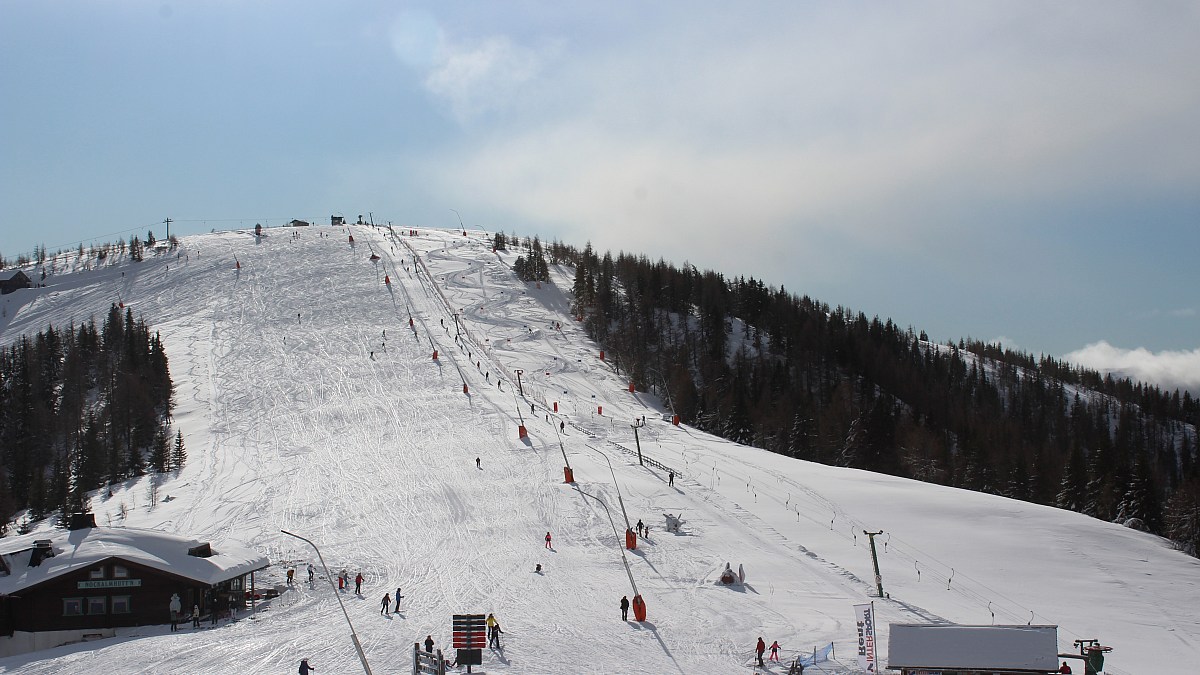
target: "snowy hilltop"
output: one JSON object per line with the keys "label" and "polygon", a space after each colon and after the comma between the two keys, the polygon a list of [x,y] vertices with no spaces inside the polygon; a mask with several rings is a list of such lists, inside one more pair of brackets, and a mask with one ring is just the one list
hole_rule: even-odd
{"label": "snowy hilltop", "polygon": [[[886,666],[888,623],[1057,624],[1061,652],[1076,652],[1073,640],[1097,638],[1113,648],[1105,673],[1193,673],[1200,650],[1200,562],[1174,550],[1161,538],[1066,511],[936,485],[790,459],[672,424],[670,403],[630,387],[570,314],[571,269],[551,267],[552,283],[522,283],[511,270],[517,252],[494,251],[487,233],[354,227],[276,228],[182,237],[178,250],[49,276],[45,286],[7,295],[0,344],[52,325],[78,324],[120,302],[161,335],[176,388],[174,425],[187,441],[188,464],[151,491],[149,477],[93,494],[90,504],[99,526],[144,528],[256,549],[273,564],[255,580],[282,593],[219,627],[170,631],[167,624],[120,630],[119,637],[0,659],[2,672],[293,673],[303,657],[322,674],[362,672],[339,595],[374,673],[412,673],[412,646],[429,636],[450,655],[451,615],[492,612],[503,627],[499,648],[488,648],[476,673],[785,673],[792,659],[834,645],[830,658],[805,672],[857,672],[855,605],[874,602],[881,662]],[[311,547],[282,530],[316,542],[331,572],[363,577],[362,592],[334,590]],[[780,662],[756,667],[753,652],[757,638],[780,644]],[[622,620],[621,600],[641,594],[647,621]],[[874,532],[884,597],[879,595],[866,531]],[[650,530],[624,552],[625,530],[640,521]],[[400,588],[399,605],[381,613],[381,599]],[[722,583],[726,565],[746,579]]]}

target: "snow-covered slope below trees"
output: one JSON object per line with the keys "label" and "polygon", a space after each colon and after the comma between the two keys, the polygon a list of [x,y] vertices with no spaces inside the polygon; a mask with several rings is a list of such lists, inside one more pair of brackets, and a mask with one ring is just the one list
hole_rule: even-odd
{"label": "snow-covered slope below trees", "polygon": [[[316,541],[331,569],[366,576],[364,597],[342,596],[375,673],[411,672],[411,645],[429,635],[448,648],[452,613],[494,612],[505,630],[503,650],[486,652],[481,670],[492,673],[750,673],[754,639],[779,640],[785,660],[833,641],[840,664],[853,669],[856,637],[852,604],[875,601],[884,664],[889,622],[1058,624],[1060,651],[1085,637],[1114,646],[1107,673],[1191,673],[1200,650],[1200,561],[1172,550],[1163,539],[1068,512],[940,486],[798,461],[670,425],[663,402],[628,387],[572,318],[563,285],[519,283],[508,269],[516,254],[495,254],[486,234],[420,230],[418,236],[390,237],[385,230],[355,227],[353,246],[341,228],[271,229],[267,238],[240,231],[183,238],[180,253],[95,271],[53,276],[19,303],[0,337],[6,345],[21,333],[100,315],[120,299],[163,335],[177,388],[175,423],[186,439],[190,462],[156,489],[171,500],[148,504],[149,477],[94,495],[91,505],[100,525],[145,527],[257,547],[275,564],[257,583],[282,585],[286,567],[316,561],[310,547],[279,532],[286,529]],[[335,592],[322,580],[292,586],[253,617],[210,629],[169,632],[167,625],[125,630],[116,638],[0,660],[3,672],[293,672],[303,656],[325,674],[361,671]],[[618,602],[634,595],[629,574],[649,606],[646,623],[621,622]],[[626,515],[652,528],[624,564],[620,546]],[[885,598],[878,599],[865,530],[876,531]],[[716,583],[727,562],[748,572],[744,587]],[[403,587],[401,613],[380,616],[380,598]],[[645,416],[637,435],[644,455],[677,473],[638,463],[632,423]],[[665,513],[683,515],[681,533],[664,531]],[[578,483],[563,483],[564,451]]]}

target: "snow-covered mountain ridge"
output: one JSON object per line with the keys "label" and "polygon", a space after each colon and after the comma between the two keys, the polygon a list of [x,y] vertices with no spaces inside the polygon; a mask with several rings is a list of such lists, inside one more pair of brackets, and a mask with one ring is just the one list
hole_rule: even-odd
{"label": "snow-covered mountain ridge", "polygon": [[[1059,624],[1060,650],[1071,651],[1074,638],[1098,638],[1114,647],[1107,673],[1188,673],[1200,652],[1200,564],[1152,536],[1056,509],[870,473],[817,465],[741,446],[663,420],[664,403],[629,387],[601,358],[569,312],[567,272],[552,284],[522,284],[508,269],[516,254],[494,254],[484,233],[419,230],[417,236],[393,236],[379,228],[270,229],[266,237],[233,231],[183,238],[179,254],[53,276],[7,310],[2,339],[103,313],[111,302],[123,301],[163,336],[177,389],[175,421],[189,443],[189,465],[157,490],[173,500],[147,505],[146,480],[92,498],[98,523],[144,527],[251,545],[277,563],[270,575],[281,584],[286,566],[315,559],[309,547],[280,533],[282,528],[315,540],[330,566],[367,576],[365,598],[344,597],[374,672],[411,672],[411,644],[429,635],[446,647],[451,613],[495,612],[506,630],[504,651],[486,654],[483,671],[521,673],[752,673],[749,654],[757,636],[783,644],[785,658],[834,642],[840,663],[851,665],[855,638],[853,604],[871,601],[876,589],[864,530],[877,531],[885,599],[875,599],[885,664],[888,622]],[[113,672],[292,672],[302,655],[325,673],[361,671],[340,609],[327,584],[289,589],[256,618],[193,633],[146,627],[112,640],[0,660],[6,672],[51,673],[69,668]],[[650,536],[628,555],[629,572],[648,605],[648,623],[622,623],[617,602],[633,593],[619,547],[624,513],[651,526]],[[638,465],[632,422],[644,416],[637,435],[644,455],[679,472],[672,487],[664,470]],[[405,596],[401,614],[380,616],[378,598],[400,586]],[[715,583],[727,561],[749,573],[744,588]],[[684,514],[682,533],[665,533],[663,513]],[[564,451],[578,483],[563,484]]]}

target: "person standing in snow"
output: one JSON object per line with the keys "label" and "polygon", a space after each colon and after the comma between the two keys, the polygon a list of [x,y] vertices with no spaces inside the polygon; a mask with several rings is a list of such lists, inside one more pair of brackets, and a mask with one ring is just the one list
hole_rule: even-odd
{"label": "person standing in snow", "polygon": [[298,671],[298,675],[309,675],[310,672],[316,670],[314,666],[309,665],[307,658],[301,660]]}
{"label": "person standing in snow", "polygon": [[361,586],[364,579],[363,575],[359,571],[355,578],[355,593],[361,596]]}
{"label": "person standing in snow", "polygon": [[629,601],[627,596],[623,596],[620,602],[620,607],[623,621],[627,621],[628,610],[630,605]]}
{"label": "person standing in snow", "polygon": [[669,480],[668,485],[673,487],[673,483],[675,475],[672,470],[672,472],[669,472]]}
{"label": "person standing in snow", "polygon": [[545,536],[545,548],[553,550],[551,533],[548,531]]}
{"label": "person standing in snow", "polygon": [[636,525],[636,531],[639,536],[641,536],[643,531],[644,527],[642,520],[639,519],[639,520]]}
{"label": "person standing in snow", "polygon": [[171,597],[169,605],[171,621],[171,631],[177,631],[181,610],[181,602],[178,594],[174,593]]}
{"label": "person standing in snow", "polygon": [[403,597],[401,594],[401,587],[397,587],[394,598],[395,606],[394,613],[400,613],[400,605],[399,600]]}
{"label": "person standing in snow", "polygon": [[381,615],[385,615],[389,613],[390,609],[391,599],[390,594],[386,593],[383,597],[382,602]]}
{"label": "person standing in snow", "polygon": [[500,625],[497,620],[491,630],[488,645],[490,647],[494,645],[497,649],[503,649],[499,641],[499,635],[503,633]]}
{"label": "person standing in snow", "polygon": [[198,604],[194,604],[193,613],[192,611],[193,627],[196,628],[200,628],[200,609]]}
{"label": "person standing in snow", "polygon": [[289,566],[286,572],[286,579],[287,577],[286,583],[291,586],[293,583],[295,571],[294,568]]}
{"label": "person standing in snow", "polygon": [[480,458],[478,457],[474,460],[476,461],[477,469],[481,469]]}
{"label": "person standing in snow", "polygon": [[311,584],[314,580],[314,567],[311,562],[307,566],[308,580]]}
{"label": "person standing in snow", "polygon": [[766,645],[761,635],[758,639],[757,644],[755,649],[757,656],[757,664],[760,666],[765,666],[763,656],[766,649]]}
{"label": "person standing in snow", "polygon": [[1072,670],[1065,660],[1063,661],[1061,666],[1058,671],[1061,675],[1070,675],[1072,672]]}
{"label": "person standing in snow", "polygon": [[770,647],[770,653],[769,660],[779,662],[779,658],[778,654],[780,646],[777,640],[774,640]]}
{"label": "person standing in snow", "polygon": [[435,643],[431,636],[432,635],[428,635],[424,643],[426,653],[432,653],[433,649]]}

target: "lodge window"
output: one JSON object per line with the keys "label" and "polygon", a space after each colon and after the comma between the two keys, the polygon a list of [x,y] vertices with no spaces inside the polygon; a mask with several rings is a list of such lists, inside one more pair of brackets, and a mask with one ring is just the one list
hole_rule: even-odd
{"label": "lodge window", "polygon": [[131,596],[127,595],[121,596],[112,596],[111,601],[113,614],[126,614],[131,613]]}
{"label": "lodge window", "polygon": [[129,577],[128,570],[125,566],[119,565],[113,565],[113,578],[123,579]]}
{"label": "lodge window", "polygon": [[83,598],[63,598],[63,616],[78,616],[83,614]]}
{"label": "lodge window", "polygon": [[89,570],[89,578],[94,580],[97,579],[105,579],[105,571],[103,567],[100,567]]}
{"label": "lodge window", "polygon": [[91,597],[87,598],[87,615],[96,615],[105,614],[107,610],[107,598],[102,596],[100,597]]}

